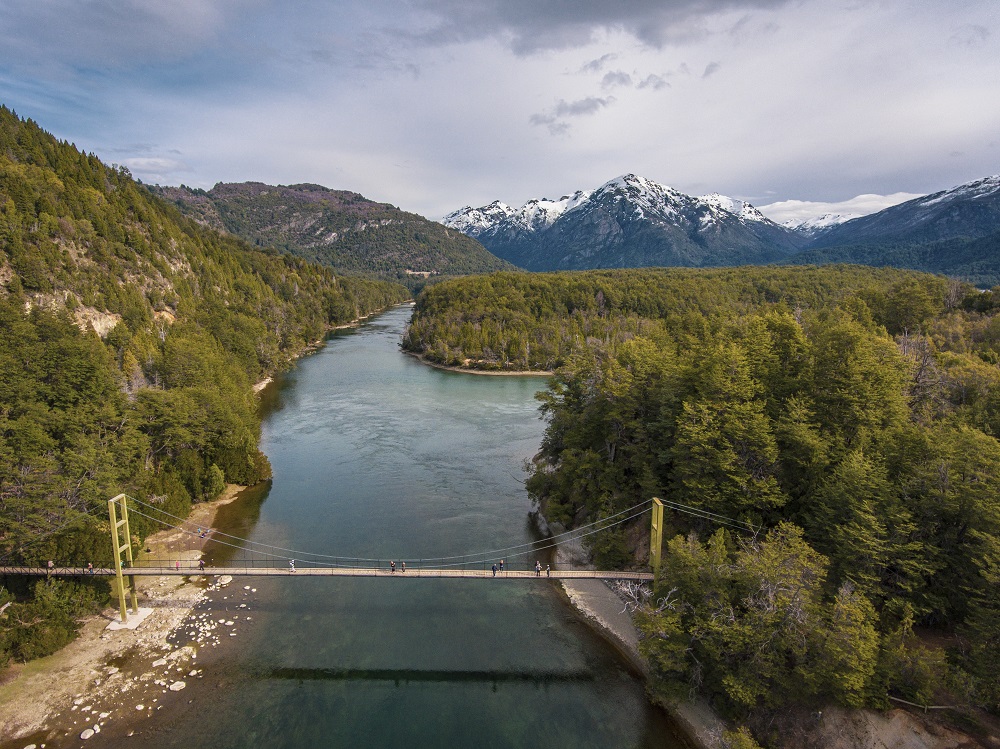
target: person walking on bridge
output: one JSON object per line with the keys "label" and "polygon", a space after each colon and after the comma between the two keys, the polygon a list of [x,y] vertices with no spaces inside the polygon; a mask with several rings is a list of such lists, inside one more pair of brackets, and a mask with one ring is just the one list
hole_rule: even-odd
{"label": "person walking on bridge", "polygon": [[493,577],[496,577],[497,573],[497,565],[495,562],[492,566],[492,573]]}
{"label": "person walking on bridge", "polygon": [[535,568],[536,576],[540,576],[541,571],[541,567],[540,563],[541,562],[536,560]]}
{"label": "person walking on bridge", "polygon": [[502,558],[499,563],[499,569],[500,573],[503,573],[504,567],[504,561]]}
{"label": "person walking on bridge", "polygon": [[394,560],[390,562],[390,568],[392,574],[396,571],[396,566]]}

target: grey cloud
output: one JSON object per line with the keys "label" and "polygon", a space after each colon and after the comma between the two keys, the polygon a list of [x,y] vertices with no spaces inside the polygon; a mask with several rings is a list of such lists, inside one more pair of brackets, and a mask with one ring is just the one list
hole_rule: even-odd
{"label": "grey cloud", "polygon": [[173,61],[194,53],[221,33],[241,14],[251,12],[264,1],[218,0],[99,0],[93,3],[75,0],[50,0],[46,2],[5,2],[0,13],[0,55],[7,65],[16,64],[42,67],[65,66],[70,69],[128,69],[138,65]]}
{"label": "grey cloud", "polygon": [[539,114],[532,115],[529,119],[530,124],[537,126],[546,126],[551,135],[563,135],[567,134],[570,128],[569,123],[558,120],[555,114]]}
{"label": "grey cloud", "polygon": [[604,108],[614,103],[615,99],[610,97],[590,97],[570,102],[561,99],[551,112],[533,114],[529,119],[530,124],[538,126],[545,125],[552,135],[562,135],[567,133],[570,127],[569,123],[565,122],[565,118],[592,115]]}
{"label": "grey cloud", "polygon": [[650,88],[654,90],[658,90],[671,86],[662,76],[654,74],[650,74],[636,85],[637,89],[643,89]]}
{"label": "grey cloud", "polygon": [[977,47],[983,44],[990,38],[990,31],[981,25],[968,24],[962,26],[955,30],[950,39],[951,43],[959,46],[970,47]]}
{"label": "grey cloud", "polygon": [[618,86],[629,86],[632,84],[632,80],[631,76],[623,71],[613,71],[606,73],[601,82],[602,87],[606,88],[610,88]]}
{"label": "grey cloud", "polygon": [[581,72],[590,73],[596,73],[601,71],[606,64],[618,58],[617,53],[606,53],[599,58],[590,61],[581,67]]}
{"label": "grey cloud", "polygon": [[705,69],[702,75],[703,79],[709,77],[718,71],[721,67],[719,63],[713,61],[708,64]]}
{"label": "grey cloud", "polygon": [[737,43],[744,43],[749,41],[756,37],[770,36],[778,32],[781,27],[772,21],[761,22],[754,15],[748,14],[741,17],[730,29],[728,33]]}
{"label": "grey cloud", "polygon": [[539,3],[534,0],[417,0],[416,6],[434,20],[414,37],[428,43],[445,44],[492,38],[502,39],[516,54],[530,54],[545,50],[582,46],[594,40],[600,31],[623,31],[649,47],[660,48],[667,44],[696,38],[703,33],[703,19],[712,15],[739,10],[775,9],[787,5],[791,0],[675,0],[667,4],[660,0],[634,0],[628,3],[609,3],[604,0],[579,0],[557,3]]}
{"label": "grey cloud", "polygon": [[557,117],[590,115],[611,104],[615,101],[614,97],[607,97],[603,98],[595,97],[588,97],[572,102],[567,102],[561,99],[556,108],[555,113]]}

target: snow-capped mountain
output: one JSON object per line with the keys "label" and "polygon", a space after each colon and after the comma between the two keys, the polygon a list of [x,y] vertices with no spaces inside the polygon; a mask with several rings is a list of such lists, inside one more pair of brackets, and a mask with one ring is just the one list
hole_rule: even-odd
{"label": "snow-capped mountain", "polygon": [[528,270],[544,270],[660,266],[712,266],[770,262],[790,255],[806,242],[793,232],[770,221],[749,203],[716,194],[696,198],[632,173],[613,179],[592,191],[581,190],[557,200],[534,199],[516,210],[498,201],[481,208],[465,207],[446,216],[442,223],[476,238],[493,253]]}
{"label": "snow-capped mountain", "polygon": [[464,207],[449,214],[442,219],[442,223],[450,228],[456,229],[472,237],[476,237],[503,222],[516,229],[531,232],[548,228],[565,212],[575,207],[589,198],[590,192],[578,191],[572,195],[563,197],[558,200],[538,199],[529,200],[519,209],[515,209],[498,200],[481,208]]}
{"label": "snow-capped mountain", "polygon": [[827,213],[822,215],[803,220],[792,220],[781,222],[781,225],[811,239],[814,239],[834,227],[860,217],[862,214],[850,213],[846,214],[834,213]]}
{"label": "snow-capped mountain", "polygon": [[698,198],[699,201],[716,208],[721,209],[738,216],[747,221],[753,221],[768,222],[769,220],[755,207],[750,203],[715,193]]}
{"label": "snow-capped mountain", "polygon": [[1000,175],[995,175],[895,205],[881,211],[842,223],[819,235],[809,248],[869,243],[902,242],[919,244],[960,238],[972,239],[1000,232]]}

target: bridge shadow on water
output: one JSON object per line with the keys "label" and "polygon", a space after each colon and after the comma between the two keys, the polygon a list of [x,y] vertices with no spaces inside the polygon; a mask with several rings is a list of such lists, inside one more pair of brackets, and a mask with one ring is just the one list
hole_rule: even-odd
{"label": "bridge shadow on water", "polygon": [[595,676],[587,672],[507,671],[458,671],[425,669],[352,669],[285,667],[250,671],[256,678],[263,679],[306,681],[357,681],[407,683],[474,683],[487,684],[510,683],[525,683],[539,686],[558,683],[583,683],[596,681]]}

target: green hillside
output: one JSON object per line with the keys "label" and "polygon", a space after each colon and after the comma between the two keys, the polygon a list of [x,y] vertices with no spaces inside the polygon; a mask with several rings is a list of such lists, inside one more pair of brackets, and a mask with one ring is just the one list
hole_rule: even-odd
{"label": "green hillside", "polygon": [[316,185],[271,186],[258,183],[220,184],[208,191],[179,188],[153,188],[185,213],[200,222],[232,233],[255,245],[273,247],[332,268],[337,272],[393,280],[415,287],[423,284],[426,278],[481,273],[514,268],[510,264],[492,255],[476,241],[455,230],[387,204],[371,201],[356,193],[329,189]]}
{"label": "green hillside", "polygon": [[[284,367],[333,326],[407,299],[408,291],[398,284],[336,276],[328,269],[273,251],[258,251],[238,239],[198,225],[136,183],[124,168],[109,167],[0,107],[0,564],[39,563],[45,559],[110,562],[106,539],[107,499],[121,491],[155,499],[166,512],[184,516],[192,502],[215,498],[227,482],[250,484],[269,478],[270,466],[258,449],[259,425],[251,384]],[[49,652],[72,636],[75,614],[107,596],[103,584],[43,583],[29,590],[23,580],[5,580],[0,605],[13,594],[17,600],[0,623],[0,664],[9,657],[24,659]],[[132,528],[141,540],[151,526],[138,517]]]}

